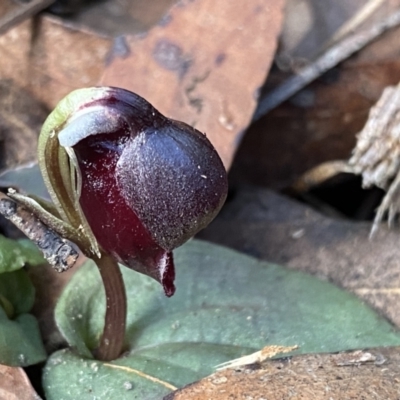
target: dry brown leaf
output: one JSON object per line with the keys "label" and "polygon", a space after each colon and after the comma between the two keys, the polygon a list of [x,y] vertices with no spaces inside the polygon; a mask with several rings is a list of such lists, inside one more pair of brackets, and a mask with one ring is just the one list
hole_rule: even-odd
{"label": "dry brown leaf", "polygon": [[262,365],[232,370],[232,369],[221,371],[168,395],[164,400],[191,400],[266,399],[270,400],[295,399],[325,400],[332,399],[374,399],[379,400],[398,399],[400,391],[400,348],[379,348],[374,350],[351,352],[338,354],[304,355],[264,362]]}
{"label": "dry brown leaf", "polygon": [[11,79],[51,109],[67,94],[73,89],[96,85],[104,69],[106,56],[112,45],[111,40],[66,24],[56,17],[44,15],[35,19],[31,19],[11,29],[6,33],[0,36],[0,75],[4,78]]}
{"label": "dry brown leaf", "polygon": [[47,114],[46,108],[24,90],[19,88],[12,80],[0,79],[0,170],[32,161],[36,159],[36,146],[39,130]]}
{"label": "dry brown leaf", "polygon": [[126,38],[126,52],[121,56],[117,55],[106,71],[102,80],[103,84],[125,87],[145,97],[158,109],[169,117],[182,120],[205,132],[220,154],[227,168],[230,164],[241,135],[251,120],[256,104],[258,92],[265,79],[275,51],[282,18],[282,9],[284,1],[241,0],[234,3],[209,0],[185,1],[178,3],[162,21],[145,35]]}
{"label": "dry brown leaf", "polygon": [[183,120],[206,132],[224,160],[225,165],[229,166],[242,134],[250,122],[257,100],[258,92],[264,81],[273,58],[281,25],[284,0],[275,1],[241,0],[233,6],[229,3],[207,0],[185,1],[179,2],[160,22],[147,33],[129,37],[120,36],[113,40],[66,23],[57,17],[45,16],[27,21],[0,36],[0,74],[17,82],[50,108],[54,108],[58,101],[74,88],[97,85],[107,63],[113,62],[106,70],[101,83],[130,89],[145,97],[157,108],[170,117]]}
{"label": "dry brown leaf", "polygon": [[103,0],[94,2],[87,1],[84,7],[80,8],[79,13],[69,16],[68,21],[72,20],[76,24],[86,27],[103,36],[108,36],[117,38],[122,35],[129,34],[135,34],[146,31],[159,22],[169,9],[178,0],[152,0],[151,3],[147,0],[124,1],[118,0]]}
{"label": "dry brown leaf", "polygon": [[[117,37],[114,41],[109,31],[116,35],[121,35],[124,31],[135,32],[149,28],[154,21],[160,19],[163,11],[170,5],[173,0],[154,0],[151,6],[142,0],[130,4],[114,0],[100,2],[92,2],[91,6],[84,9],[72,21],[45,14],[27,20],[11,29],[0,37],[0,77],[12,79],[46,105],[49,109],[53,109],[60,100],[73,89],[90,86],[97,85],[113,48],[117,53],[124,41],[122,37]],[[8,0],[5,4],[0,3],[0,13],[4,14],[16,6],[12,0]],[[91,21],[94,28],[101,27],[103,32],[92,31],[88,26]],[[114,16],[110,10],[119,12],[126,7],[126,12]]]}
{"label": "dry brown leaf", "polygon": [[40,398],[33,388],[27,376],[22,368],[5,366],[6,365],[0,365],[0,400],[40,400]]}

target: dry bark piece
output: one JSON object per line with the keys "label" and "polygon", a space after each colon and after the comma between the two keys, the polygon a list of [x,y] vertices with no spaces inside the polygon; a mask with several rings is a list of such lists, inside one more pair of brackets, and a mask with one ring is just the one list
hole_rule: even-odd
{"label": "dry bark piece", "polygon": [[0,192],[0,214],[9,220],[23,232],[29,239],[35,243],[42,252],[44,256],[51,266],[58,272],[63,272],[73,267],[79,255],[77,251],[71,243],[61,237],[47,226],[29,210],[4,194]]}
{"label": "dry bark piece", "polygon": [[393,87],[387,87],[383,92],[381,97],[375,106],[371,109],[368,120],[365,126],[358,136],[357,143],[349,163],[355,173],[362,175],[363,187],[368,188],[372,186],[377,186],[387,191],[387,193],[377,211],[371,234],[375,232],[387,212],[388,214],[388,222],[390,227],[394,219],[399,213],[400,209],[400,142],[399,138],[400,130],[400,85]]}
{"label": "dry bark piece", "polygon": [[18,367],[11,367],[3,365],[0,365],[0,398],[3,400],[40,400],[40,398],[33,388],[30,382],[23,369]]}
{"label": "dry bark piece", "polygon": [[238,369],[221,371],[166,396],[163,400],[198,400],[211,399],[215,400],[240,399],[258,399],[279,400],[288,398],[321,400],[330,399],[397,399],[400,392],[400,382],[398,378],[400,371],[400,348],[379,348],[366,351],[361,351],[332,354],[304,355],[264,362],[260,364]]}
{"label": "dry bark piece", "polygon": [[328,218],[306,206],[290,199],[267,190],[247,188],[239,190],[234,199],[228,202],[214,222],[199,235],[202,238],[225,245],[254,256],[312,274],[322,279],[328,280],[356,294],[400,328],[399,296],[400,292],[400,253],[398,233],[381,227],[371,243],[369,239],[370,224]]}
{"label": "dry bark piece", "polygon": [[133,91],[146,98],[166,116],[186,122],[205,133],[216,148],[224,162],[225,166],[229,167],[242,133],[248,126],[256,105],[258,91],[264,81],[275,51],[282,18],[283,1],[239,0],[233,5],[227,2],[218,2],[207,0],[186,1],[178,3],[162,21],[145,35],[126,38],[127,48],[131,50],[123,57],[116,56],[105,72],[102,84],[114,86],[120,86]]}

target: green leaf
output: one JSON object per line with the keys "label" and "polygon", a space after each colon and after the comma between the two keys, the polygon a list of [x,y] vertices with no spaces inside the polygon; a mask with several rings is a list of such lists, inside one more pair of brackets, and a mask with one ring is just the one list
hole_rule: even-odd
{"label": "green leaf", "polygon": [[0,308],[0,364],[12,366],[29,366],[46,360],[47,356],[40,336],[39,327],[36,318],[29,314],[22,314],[13,320],[9,320],[2,308]]}
{"label": "green leaf", "polygon": [[27,264],[34,266],[42,264],[45,262],[39,250],[30,240],[26,239],[14,240],[6,238],[0,234],[0,273],[15,271]]}
{"label": "green leaf", "polygon": [[0,295],[12,304],[13,311],[13,315],[18,315],[29,312],[33,306],[35,297],[35,290],[25,270],[19,270],[8,273],[4,273],[0,275]]}
{"label": "green leaf", "polygon": [[175,388],[161,381],[153,381],[140,376],[138,371],[130,367],[119,366],[113,363],[103,363],[93,360],[82,359],[69,350],[63,350],[57,352],[50,357],[44,370],[44,374],[43,383],[47,400],[74,400],[78,399],[89,400],[95,399],[102,400],[116,399],[121,400],[129,399],[146,400],[154,400],[159,399],[171,392]]}
{"label": "green leaf", "polygon": [[[0,275],[0,296],[3,302],[0,301],[0,334],[0,364],[4,364],[12,366],[28,366],[45,360],[47,356],[41,339],[38,324],[35,317],[26,313],[32,308],[34,300],[34,288],[27,275],[23,269],[8,273],[4,273]],[[3,309],[4,303],[8,305],[7,310]]]}
{"label": "green leaf", "polygon": [[[381,318],[354,296],[314,277],[260,261],[228,249],[198,241],[192,241],[175,252],[177,275],[177,293],[170,299],[165,297],[159,284],[145,276],[122,267],[123,275],[127,289],[128,307],[126,345],[131,351],[126,356],[111,363],[104,364],[88,359],[102,332],[105,311],[104,296],[96,266],[89,262],[75,274],[62,295],[56,308],[56,322],[69,343],[81,356],[74,355],[69,351],[58,352],[50,357],[44,376],[44,384],[48,400],[57,399],[127,398],[126,387],[133,386],[128,398],[151,399],[160,397],[171,390],[165,383],[179,387],[212,373],[214,365],[257,351],[269,344],[292,346],[300,345],[299,353],[330,352],[351,349],[400,344],[400,336],[387,321]],[[161,383],[139,375],[137,371],[165,382]],[[91,367],[93,362],[96,366],[95,371]]]}

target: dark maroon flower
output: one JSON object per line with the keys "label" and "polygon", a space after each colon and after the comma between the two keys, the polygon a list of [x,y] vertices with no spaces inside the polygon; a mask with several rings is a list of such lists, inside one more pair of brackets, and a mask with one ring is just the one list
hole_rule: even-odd
{"label": "dark maroon flower", "polygon": [[150,276],[162,283],[167,296],[174,294],[174,265],[171,251],[182,244],[210,223],[224,203],[227,192],[227,176],[223,165],[217,153],[204,134],[183,123],[166,118],[141,97],[124,89],[105,87],[77,90],[63,100],[46,123],[45,130],[58,132],[59,143],[67,152],[76,169],[80,206],[94,236],[103,250],[111,254],[121,263],[135,270]]}

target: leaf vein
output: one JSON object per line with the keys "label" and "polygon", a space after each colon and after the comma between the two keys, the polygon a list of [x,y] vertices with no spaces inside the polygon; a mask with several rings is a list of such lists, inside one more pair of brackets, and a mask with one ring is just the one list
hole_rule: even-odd
{"label": "leaf vein", "polygon": [[178,388],[169,383],[147,374],[141,371],[134,369],[130,367],[122,366],[106,363],[103,364],[103,365],[110,368],[119,369],[129,373],[133,373],[141,377],[149,380],[153,382],[161,385],[171,390],[177,390]]}

